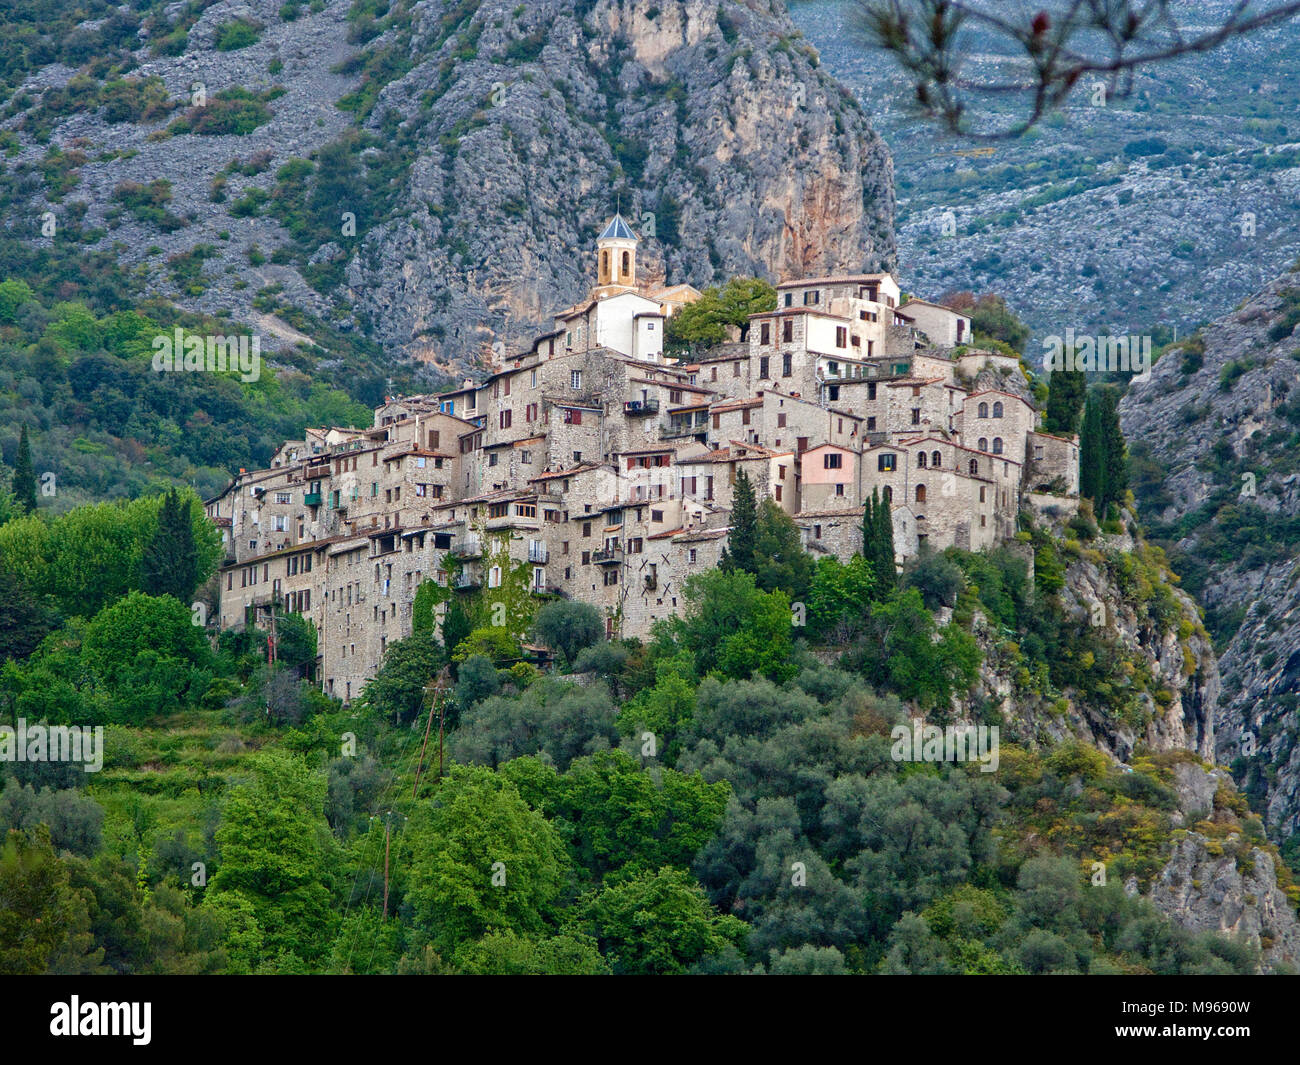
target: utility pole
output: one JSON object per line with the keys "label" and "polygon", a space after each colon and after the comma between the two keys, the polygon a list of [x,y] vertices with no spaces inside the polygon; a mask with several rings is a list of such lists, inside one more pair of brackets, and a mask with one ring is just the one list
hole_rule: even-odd
{"label": "utility pole", "polygon": [[385,846],[384,879],[383,918],[386,921],[388,910],[389,884],[389,853],[391,822],[391,810],[385,822]]}

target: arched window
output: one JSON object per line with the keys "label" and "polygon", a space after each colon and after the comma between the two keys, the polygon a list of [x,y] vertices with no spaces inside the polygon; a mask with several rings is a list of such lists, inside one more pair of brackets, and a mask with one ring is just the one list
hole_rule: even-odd
{"label": "arched window", "polygon": [[892,486],[885,486],[883,489],[882,499],[887,503],[892,503]]}
{"label": "arched window", "polygon": [[918,452],[917,461],[918,468],[924,469],[927,465],[927,455],[924,451]]}
{"label": "arched window", "polygon": [[978,450],[982,452],[987,452],[988,448],[988,442],[987,438],[979,438],[978,445]]}
{"label": "arched window", "polygon": [[915,492],[915,501],[919,504],[926,503],[926,486],[923,484],[917,484]]}
{"label": "arched window", "polygon": [[994,438],[993,443],[993,454],[999,455],[1003,453],[1003,443],[1002,438]]}
{"label": "arched window", "polygon": [[995,401],[993,405],[992,414],[993,418],[1003,418],[1003,405],[1001,401]]}
{"label": "arched window", "polygon": [[978,476],[978,460],[972,459],[969,464],[970,476]]}
{"label": "arched window", "polygon": [[934,468],[941,468],[942,460],[941,452],[935,450],[931,456],[931,466]]}
{"label": "arched window", "polygon": [[630,254],[627,250],[622,253],[622,273],[624,277],[630,276]]}
{"label": "arched window", "polygon": [[981,402],[978,407],[978,417],[982,419],[988,418],[989,414],[988,404],[984,402]]}
{"label": "arched window", "polygon": [[601,256],[601,273],[603,278],[607,278],[609,274],[609,255],[608,251],[602,251]]}

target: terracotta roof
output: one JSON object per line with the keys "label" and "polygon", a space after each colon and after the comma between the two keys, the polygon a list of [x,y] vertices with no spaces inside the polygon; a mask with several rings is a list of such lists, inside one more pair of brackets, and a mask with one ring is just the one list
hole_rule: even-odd
{"label": "terracotta roof", "polygon": [[580,473],[598,469],[600,464],[584,464],[565,470],[560,471],[546,472],[534,477],[528,479],[530,483],[536,481],[553,479],[572,476]]}

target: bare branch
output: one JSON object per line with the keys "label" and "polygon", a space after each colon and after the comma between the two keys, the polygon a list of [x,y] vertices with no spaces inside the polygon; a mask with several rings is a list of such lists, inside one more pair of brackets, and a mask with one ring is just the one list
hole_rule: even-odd
{"label": "bare branch", "polygon": [[[1194,6],[1185,4],[1181,22],[1172,0],[1059,0],[1033,12],[1020,2],[1018,12],[1008,14],[1009,0],[858,0],[854,26],[870,46],[892,54],[912,83],[917,111],[955,133],[981,140],[999,140],[1024,134],[1048,113],[1063,104],[1082,77],[1104,78],[1110,93],[1122,97],[1131,91],[1138,70],[1183,56],[1210,51],[1230,40],[1291,19],[1300,14],[1300,0],[1278,0],[1265,10],[1254,0],[1237,0],[1215,26],[1197,29],[1187,23]],[[1023,98],[1023,115],[1005,128],[992,132],[977,132],[968,116],[982,104],[1011,96]],[[974,77],[964,72],[976,40],[985,53],[991,40],[998,70]]]}

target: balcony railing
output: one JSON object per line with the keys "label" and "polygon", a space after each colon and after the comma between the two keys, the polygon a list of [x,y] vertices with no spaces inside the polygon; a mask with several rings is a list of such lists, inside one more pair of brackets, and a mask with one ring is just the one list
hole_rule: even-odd
{"label": "balcony railing", "polygon": [[304,495],[304,504],[310,506],[319,506],[322,502],[322,494],[319,492],[311,492]]}
{"label": "balcony railing", "polygon": [[624,556],[624,550],[620,547],[613,547],[595,551],[592,556],[593,562],[597,564],[617,564],[622,563]]}
{"label": "balcony railing", "polygon": [[632,400],[624,403],[624,413],[629,416],[640,416],[657,415],[660,405],[658,399],[647,399],[645,400]]}
{"label": "balcony railing", "polygon": [[482,553],[482,545],[480,541],[476,539],[468,539],[455,545],[450,549],[450,553],[455,557],[465,559],[469,559],[481,557]]}
{"label": "balcony railing", "polygon": [[695,424],[676,423],[670,422],[661,425],[661,438],[669,438],[708,433],[708,421],[705,420]]}
{"label": "balcony railing", "polygon": [[533,563],[544,564],[549,561],[549,550],[547,546],[543,544],[535,544],[529,546],[528,557],[528,562]]}

